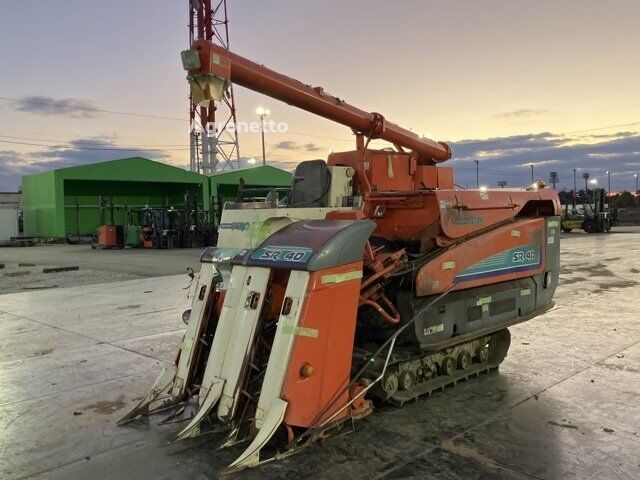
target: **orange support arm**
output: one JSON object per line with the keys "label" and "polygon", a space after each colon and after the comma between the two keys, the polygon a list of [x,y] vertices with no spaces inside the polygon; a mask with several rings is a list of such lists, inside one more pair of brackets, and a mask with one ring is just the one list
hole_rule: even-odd
{"label": "orange support arm", "polygon": [[309,112],[349,127],[357,134],[361,134],[371,138],[377,138],[390,142],[399,149],[406,148],[414,152],[423,164],[433,164],[443,162],[451,158],[451,150],[446,143],[430,140],[392,123],[386,121],[381,114],[367,112],[351,105],[342,100],[327,93],[320,87],[312,87],[294,79],[278,73],[203,39],[193,42],[192,49],[182,53],[183,65],[188,72],[188,77],[195,97],[204,102],[215,100],[220,100],[224,84],[230,82],[269,96]]}

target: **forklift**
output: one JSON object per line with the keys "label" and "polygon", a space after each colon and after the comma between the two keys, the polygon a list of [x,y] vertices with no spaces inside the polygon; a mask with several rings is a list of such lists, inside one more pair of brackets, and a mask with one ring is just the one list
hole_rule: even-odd
{"label": "forklift", "polygon": [[146,206],[139,211],[140,238],[143,247],[159,249],[203,247],[215,244],[216,238],[216,231],[206,212],[198,205],[197,199],[186,193],[184,197],[184,208],[177,208],[173,206],[161,207]]}
{"label": "forklift", "polygon": [[[114,214],[115,207],[113,201],[113,196],[110,197],[109,207],[106,206],[106,203],[102,195],[99,196],[100,220],[100,224],[98,227],[97,243],[92,244],[92,249],[122,249],[125,245],[124,225],[115,225]],[[108,207],[110,214],[110,220],[109,224],[105,224],[105,211]]]}
{"label": "forklift", "polygon": [[593,204],[587,200],[579,204],[576,203],[575,198],[573,203],[563,205],[561,220],[561,228],[565,233],[569,233],[575,229],[581,229],[588,233],[597,233],[610,232],[612,223],[611,212],[605,207],[605,189],[601,188],[593,189]]}

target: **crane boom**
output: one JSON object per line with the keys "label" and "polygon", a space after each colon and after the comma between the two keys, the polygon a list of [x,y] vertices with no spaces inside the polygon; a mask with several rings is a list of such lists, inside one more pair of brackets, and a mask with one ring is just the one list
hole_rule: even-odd
{"label": "crane boom", "polygon": [[379,113],[365,111],[347,103],[343,100],[325,92],[322,87],[312,87],[231,52],[207,40],[201,39],[194,42],[191,49],[182,52],[183,67],[188,71],[188,77],[194,97],[201,103],[220,100],[228,83],[230,82],[269,96],[309,112],[349,127],[357,134],[390,142],[399,149],[406,148],[415,153],[422,164],[433,164],[443,162],[451,158],[451,150],[447,144],[422,137],[408,130],[388,121]]}

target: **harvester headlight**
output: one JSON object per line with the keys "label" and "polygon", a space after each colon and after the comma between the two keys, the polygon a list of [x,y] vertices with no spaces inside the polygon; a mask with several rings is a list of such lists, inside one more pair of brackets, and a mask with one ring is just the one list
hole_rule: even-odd
{"label": "harvester headlight", "polygon": [[374,218],[383,218],[386,212],[386,206],[384,205],[379,205],[375,207],[374,212]]}
{"label": "harvester headlight", "polygon": [[201,64],[199,55],[197,51],[192,49],[188,49],[190,50],[185,50],[181,52],[181,58],[183,67],[186,71],[199,69],[201,68]]}

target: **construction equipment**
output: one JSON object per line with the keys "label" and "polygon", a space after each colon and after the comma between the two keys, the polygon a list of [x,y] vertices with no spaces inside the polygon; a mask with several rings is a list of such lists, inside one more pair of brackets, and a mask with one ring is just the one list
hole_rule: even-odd
{"label": "construction equipment", "polygon": [[[529,319],[550,308],[559,273],[560,202],[555,191],[537,183],[526,189],[455,190],[452,168],[436,166],[452,157],[448,145],[419,136],[386,120],[381,114],[363,111],[317,87],[308,86],[200,39],[182,57],[194,99],[203,104],[219,100],[232,82],[350,127],[356,135],[356,150],[330,154],[327,161],[302,162],[296,169],[293,185],[284,200],[275,195],[226,204],[219,228],[218,245],[205,250],[191,309],[185,313],[186,330],[175,364],[166,367],[147,396],[121,421],[126,422],[150,411],[153,402],[163,400],[158,408],[181,405],[168,421],[178,420],[194,406],[197,410],[177,438],[195,437],[210,422],[229,432],[222,446],[250,442],[228,471],[254,466],[266,460],[288,455],[372,411],[374,401],[401,404],[497,367],[505,359],[511,338],[507,327]],[[371,139],[387,140],[395,150],[368,149]]]}
{"label": "construction equipment", "polygon": [[215,244],[216,232],[212,222],[208,219],[206,213],[199,207],[196,199],[185,194],[184,204],[182,208],[169,207],[163,208],[147,206],[139,211],[141,232],[140,238],[144,247],[162,249],[170,248],[201,247]]}
{"label": "construction equipment", "polygon": [[110,197],[109,207],[110,217],[110,222],[105,225],[105,211],[107,207],[104,199],[101,194],[99,198],[100,218],[100,226],[98,226],[98,240],[96,244],[92,244],[92,248],[107,249],[122,249],[125,245],[124,225],[116,225],[114,219],[114,210],[113,197]]}
{"label": "construction equipment", "polygon": [[564,232],[569,233],[574,229],[581,229],[588,233],[598,233],[609,232],[613,223],[614,215],[606,207],[605,203],[606,189],[599,188],[593,190],[593,204],[586,200],[579,204],[575,202],[571,204],[564,204],[561,214],[561,227]]}

